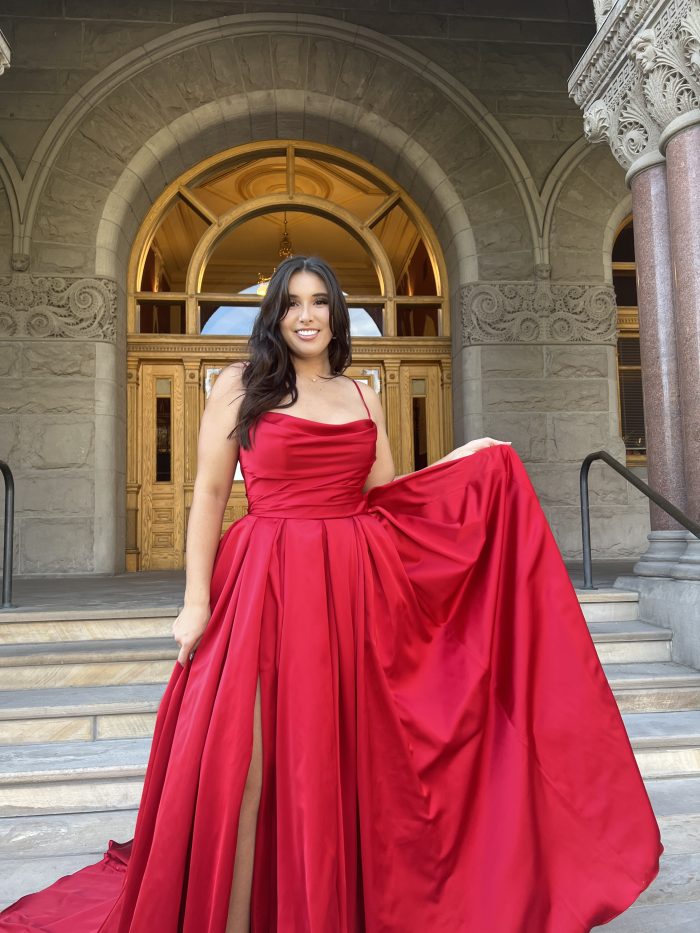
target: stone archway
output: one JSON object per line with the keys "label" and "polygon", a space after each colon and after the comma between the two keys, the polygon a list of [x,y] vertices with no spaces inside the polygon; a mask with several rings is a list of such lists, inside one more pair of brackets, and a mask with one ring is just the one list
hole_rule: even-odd
{"label": "stone archway", "polygon": [[[409,191],[436,230],[446,262],[455,335],[459,330],[459,287],[479,279],[527,278],[541,250],[541,208],[538,193],[520,154],[498,122],[471,93],[438,66],[400,43],[368,30],[320,17],[281,14],[232,16],[176,30],[123,57],[85,85],[56,118],[45,135],[19,193],[22,220],[16,239],[18,251],[30,254],[32,276],[45,274],[95,283],[110,297],[109,320],[114,334],[95,343],[94,473],[95,483],[94,570],[119,570],[123,541],[126,411],[124,367],[125,271],[129,247],[136,229],[163,188],[196,161],[223,149],[264,138],[294,137],[333,145],[369,159]],[[461,403],[462,343],[455,339],[455,440],[463,440],[469,421]]]}

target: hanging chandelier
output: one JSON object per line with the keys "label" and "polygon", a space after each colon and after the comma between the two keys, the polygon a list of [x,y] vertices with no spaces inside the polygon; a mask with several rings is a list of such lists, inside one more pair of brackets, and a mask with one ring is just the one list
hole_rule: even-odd
{"label": "hanging chandelier", "polygon": [[[283,234],[280,241],[278,253],[279,258],[283,261],[293,255],[293,247],[291,239],[288,233],[288,225],[286,210],[284,211],[284,227]],[[271,275],[266,277],[263,273],[258,273],[258,281],[256,293],[261,296],[265,296],[269,282],[277,267],[275,266]]]}

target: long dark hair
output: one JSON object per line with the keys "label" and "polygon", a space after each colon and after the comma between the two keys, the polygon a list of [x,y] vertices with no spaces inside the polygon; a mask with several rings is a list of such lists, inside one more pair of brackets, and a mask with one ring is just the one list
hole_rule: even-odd
{"label": "long dark hair", "polygon": [[[248,449],[252,446],[252,430],[258,418],[265,412],[275,408],[291,407],[297,400],[296,374],[289,349],[280,331],[280,322],[290,307],[289,280],[296,272],[305,271],[318,275],[327,286],[329,306],[329,324],[333,336],[327,349],[332,376],[340,375],[351,363],[350,319],[346,301],[335,273],[325,261],[317,257],[293,256],[281,262],[271,278],[248,342],[249,360],[242,373],[242,381],[245,391],[239,410],[237,423],[229,437],[236,436],[241,447]],[[291,394],[291,401],[282,406],[282,399]]]}

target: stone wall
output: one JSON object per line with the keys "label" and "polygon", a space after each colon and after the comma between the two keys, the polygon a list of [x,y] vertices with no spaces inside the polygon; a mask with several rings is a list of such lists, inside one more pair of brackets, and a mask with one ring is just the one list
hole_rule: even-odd
{"label": "stone wall", "polygon": [[[528,472],[563,552],[569,557],[581,557],[581,539],[579,503],[579,474],[582,459],[594,450],[605,449],[624,463],[625,457],[624,445],[617,437],[618,427],[614,412],[617,401],[615,354],[612,347],[543,345],[526,347],[486,346],[480,348],[485,435],[510,438],[527,465]],[[640,527],[644,529],[648,508],[645,498],[615,473],[603,465],[592,467],[590,479],[591,532],[594,557],[618,558],[635,557],[641,552]]]}
{"label": "stone wall", "polygon": [[[625,451],[619,432],[615,343],[617,311],[611,286],[552,283],[544,276],[536,283],[476,283],[461,289],[462,330],[460,359],[465,387],[461,401],[469,435],[510,439],[524,462],[565,557],[580,557],[579,470],[585,455],[603,448],[624,463]],[[607,467],[594,466],[589,477],[593,552],[595,557],[626,558],[640,554],[648,524],[648,506],[643,496]]]}
{"label": "stone wall", "polygon": [[93,553],[95,484],[95,344],[74,341],[48,340],[44,342],[0,341],[0,397],[3,403],[0,418],[0,457],[13,466],[16,488],[16,572],[88,572],[94,569]]}
{"label": "stone wall", "polygon": [[18,573],[104,572],[114,570],[118,515],[123,513],[124,446],[111,441],[125,435],[123,406],[119,405],[124,381],[116,354],[117,289],[109,280],[63,279],[18,272],[0,278],[0,458],[11,464],[16,484],[16,569]]}
{"label": "stone wall", "polygon": [[[0,23],[12,49],[12,66],[0,79],[0,192],[0,273],[47,275],[61,281],[93,280],[110,285],[115,309],[123,299],[128,254],[137,229],[164,187],[201,159],[234,145],[277,137],[306,138],[358,153],[388,173],[409,191],[433,224],[445,254],[453,306],[455,429],[457,443],[477,433],[510,433],[528,463],[566,554],[578,554],[577,525],[566,510],[577,451],[590,439],[620,455],[612,342],[582,347],[578,337],[534,344],[531,337],[462,343],[461,291],[472,282],[534,287],[542,275],[553,283],[594,288],[609,279],[610,230],[627,199],[621,171],[604,150],[592,154],[582,140],[580,115],[566,93],[566,79],[595,30],[590,0],[542,0],[525,6],[516,0],[437,1],[428,10],[412,0],[304,3],[153,0],[115,5],[97,0],[4,0]],[[56,360],[62,360],[68,342],[93,347],[92,401],[94,407],[61,414],[78,420],[93,437],[92,459],[79,466],[36,466],[30,438],[51,414],[34,401],[3,393],[0,402],[19,475],[59,490],[67,473],[92,480],[94,502],[78,516],[57,494],[41,520],[60,529],[94,514],[96,526],[72,526],[82,569],[119,570],[123,557],[124,319],[117,310],[112,334],[86,343],[84,335],[64,334]],[[595,494],[594,540],[609,557],[641,549],[648,524],[647,511],[605,480]],[[34,383],[23,351],[35,338],[5,334],[11,367],[0,388]],[[22,571],[78,569],[29,552],[19,565]],[[73,376],[57,372],[51,405],[69,404]],[[20,513],[20,536],[36,517],[24,498]],[[607,506],[627,524],[604,518]]]}

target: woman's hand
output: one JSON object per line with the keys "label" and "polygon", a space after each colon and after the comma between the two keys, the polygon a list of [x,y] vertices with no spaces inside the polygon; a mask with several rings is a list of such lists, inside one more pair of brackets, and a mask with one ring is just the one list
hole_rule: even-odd
{"label": "woman's hand", "polygon": [[443,460],[452,460],[471,455],[480,450],[493,446],[512,443],[508,441],[502,441],[488,437],[485,437],[473,440],[455,449],[443,458]]}
{"label": "woman's hand", "polygon": [[188,658],[199,643],[210,618],[210,610],[208,606],[184,606],[173,624],[172,630],[174,638],[181,647],[177,659],[180,664],[184,667]]}

